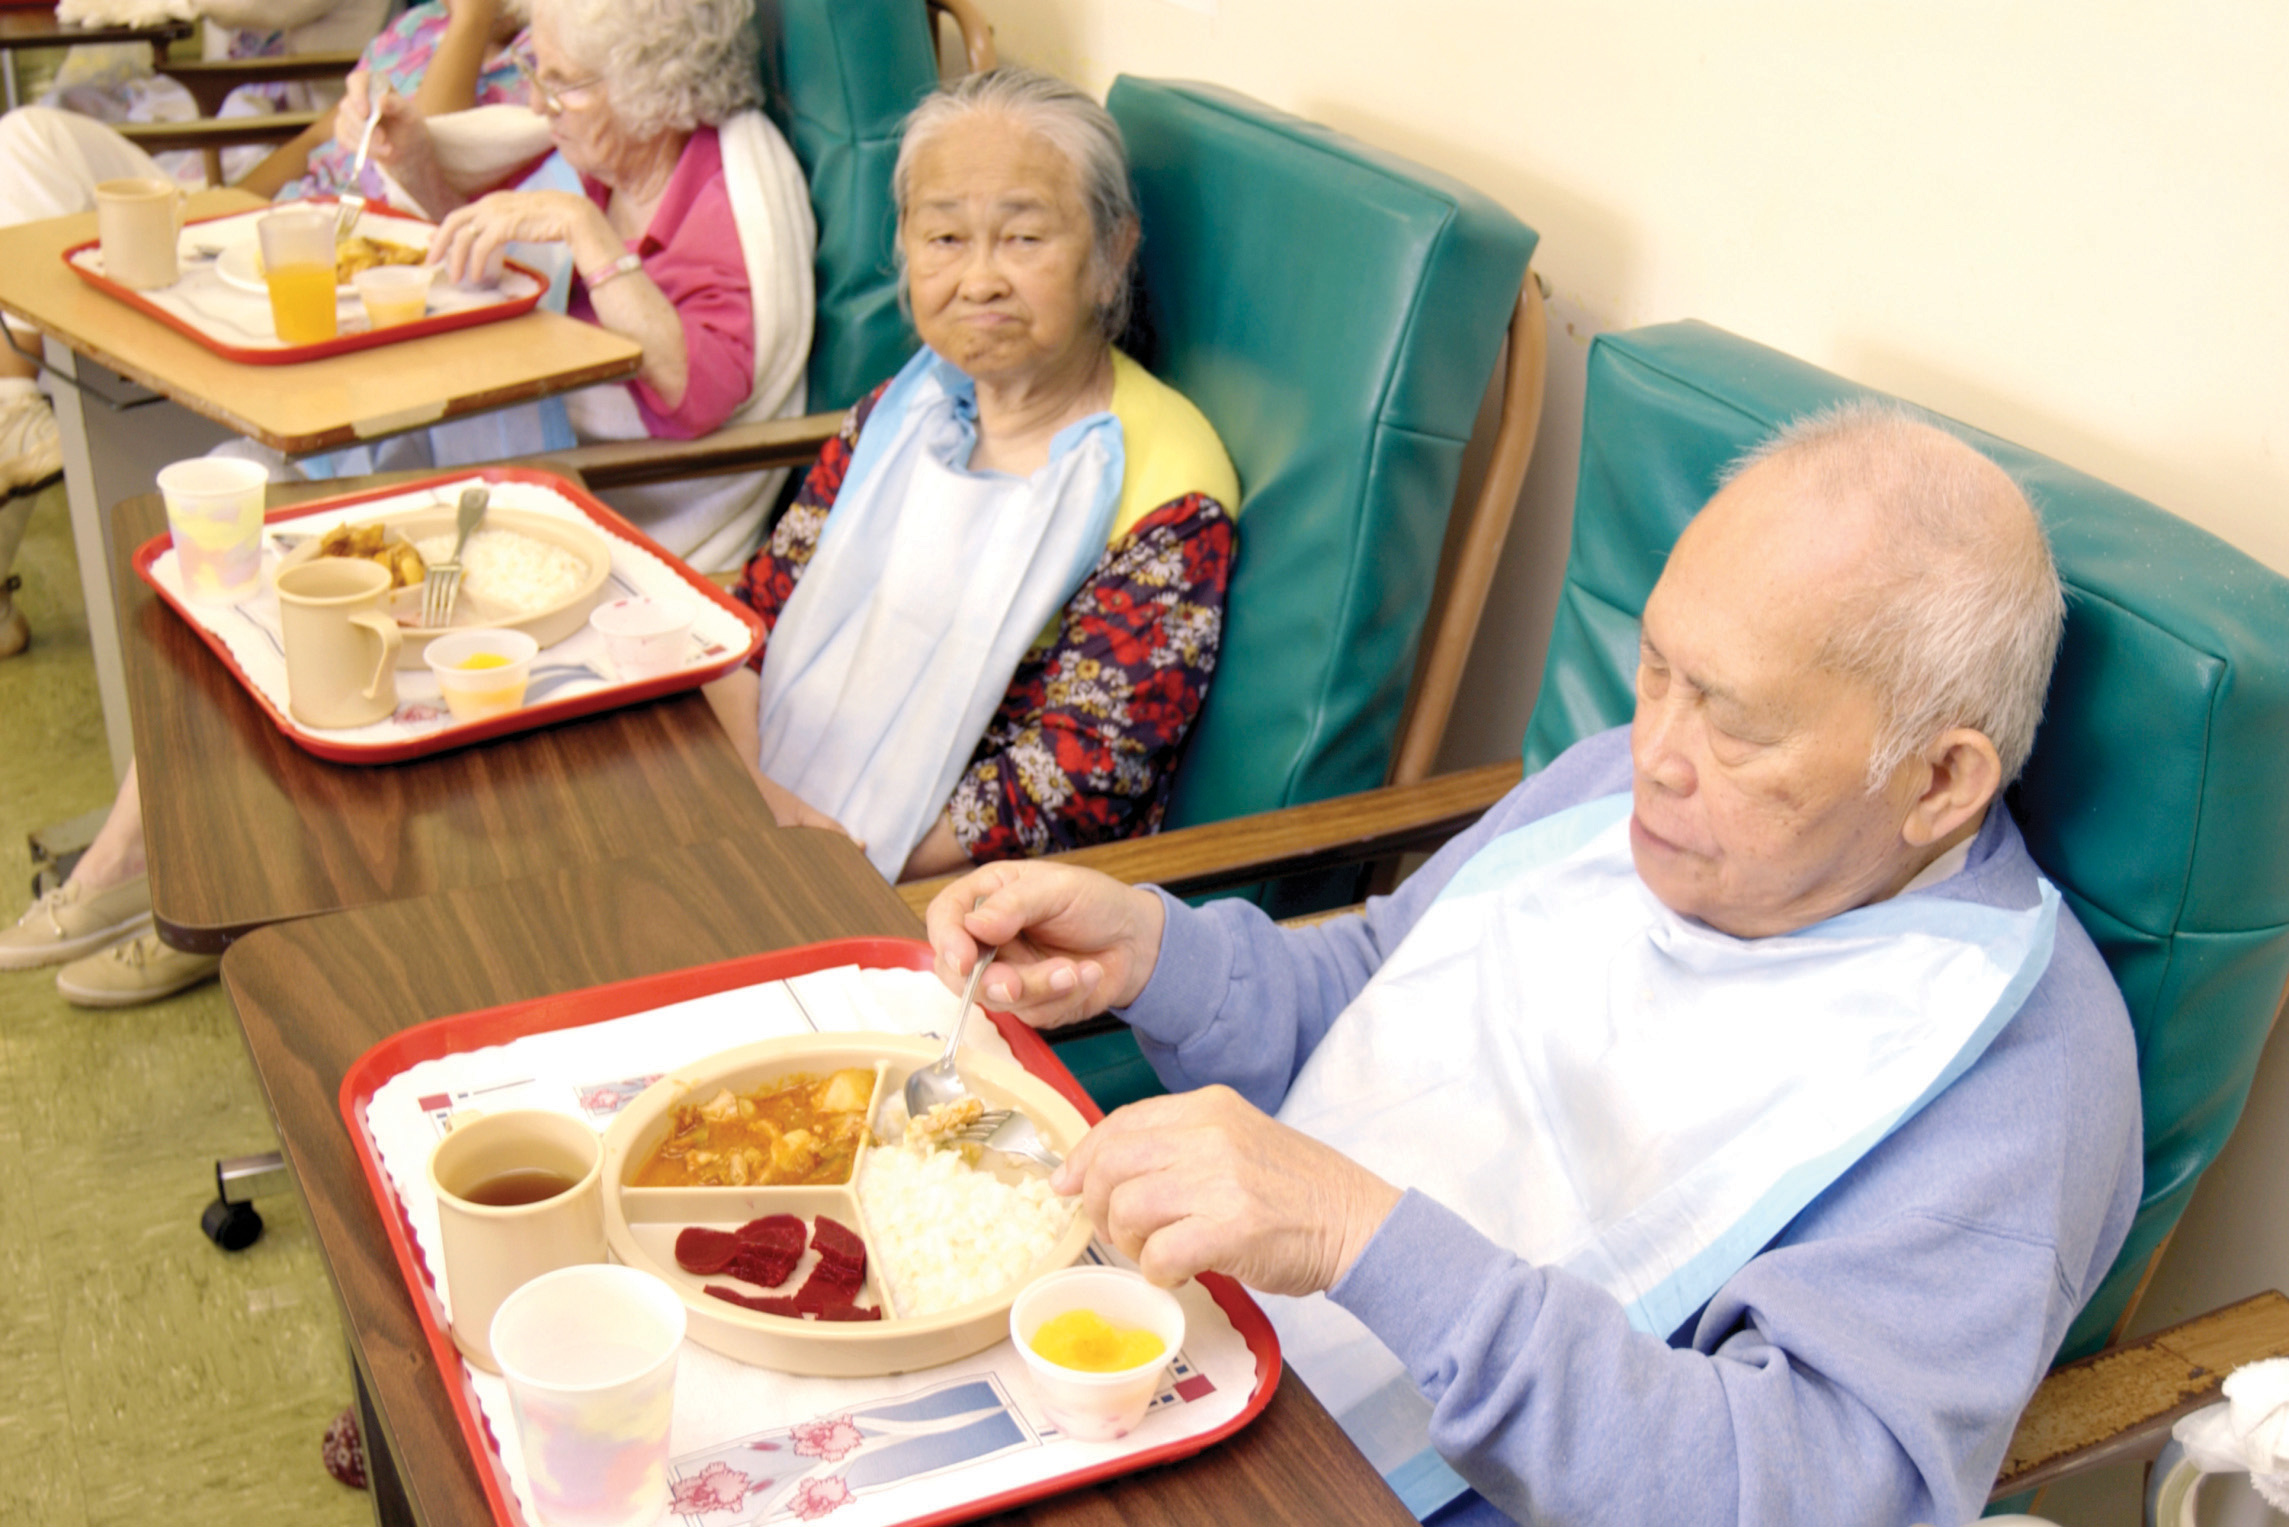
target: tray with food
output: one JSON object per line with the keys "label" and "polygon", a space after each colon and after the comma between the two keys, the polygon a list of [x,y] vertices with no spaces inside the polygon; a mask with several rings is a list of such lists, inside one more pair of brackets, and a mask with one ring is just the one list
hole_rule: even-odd
{"label": "tray with food", "polygon": [[[133,556],[138,574],[187,621],[287,736],[312,753],[339,762],[388,764],[697,687],[743,663],[763,641],[759,618],[567,478],[529,468],[489,467],[292,506],[264,515],[256,580],[241,593],[210,598],[171,533],[155,537]],[[301,626],[303,569],[328,562],[369,564],[374,592],[357,616],[372,634],[338,633],[360,643],[347,714],[316,708],[303,649],[315,641]],[[460,508],[473,491],[482,497],[482,517],[459,549],[460,579],[448,619],[430,625],[425,597],[430,565],[453,560]]]}
{"label": "tray with food", "polygon": [[[1099,1281],[1124,1274],[1058,1270],[1122,1265],[1037,1167],[962,1143],[957,1116],[937,1113],[909,1132],[901,1092],[906,1073],[932,1063],[961,1006],[929,973],[929,947],[906,939],[856,939],[779,952],[438,1020],[396,1034],[360,1059],[343,1081],[339,1100],[396,1258],[499,1522],[534,1521],[532,1484],[506,1382],[455,1345],[457,1264],[441,1238],[441,1146],[465,1120],[574,1119],[596,1136],[608,1257],[666,1281],[689,1317],[676,1368],[663,1508],[714,1524],[833,1514],[851,1522],[956,1522],[1187,1455],[1241,1428],[1264,1408],[1281,1371],[1277,1341],[1262,1313],[1236,1284],[1209,1275],[1176,1291],[1169,1325],[1116,1333],[1152,1345],[1139,1412],[1116,1430],[1090,1430],[1037,1375],[1092,1313],[1052,1294],[1080,1278],[1082,1302],[1121,1316]],[[958,1070],[978,1108],[1020,1110],[1053,1150],[1069,1150],[1099,1113],[1039,1036],[1011,1018],[969,1011]]]}
{"label": "tray with food", "polygon": [[[258,241],[257,222],[275,209],[267,207],[184,223],[179,235],[174,282],[139,290],[106,274],[99,240],[67,247],[62,256],[75,275],[226,358],[250,364],[285,364],[313,360],[513,317],[532,310],[549,288],[546,277],[526,266],[509,261],[497,286],[446,283],[425,263],[434,225],[387,209],[368,208],[349,234],[336,242],[334,281],[330,303],[320,276],[318,290],[299,299],[316,305],[314,333],[331,328],[331,338],[281,339]],[[397,269],[396,290],[358,290],[357,276],[378,269]],[[331,209],[331,198],[317,198],[306,205]]]}

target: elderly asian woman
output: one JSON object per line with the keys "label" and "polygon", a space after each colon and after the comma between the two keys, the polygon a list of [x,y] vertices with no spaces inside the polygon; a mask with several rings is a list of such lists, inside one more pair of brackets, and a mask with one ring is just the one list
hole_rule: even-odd
{"label": "elderly asian woman", "polygon": [[1069,84],[1025,70],[1003,69],[969,77],[923,102],[908,119],[893,177],[905,295],[924,346],[898,375],[855,408],[736,589],[770,630],[758,662],[710,686],[709,697],[782,823],[841,826],[888,878],[909,877],[1149,832],[1160,824],[1175,759],[1213,673],[1234,542],[1237,478],[1212,428],[1193,406],[1118,350],[1139,232],[1119,130],[1102,108]]}
{"label": "elderly asian woman", "polygon": [[[536,111],[581,189],[509,189],[466,203],[449,179],[417,110],[388,99],[373,151],[411,195],[443,220],[430,250],[448,280],[494,279],[514,242],[558,243],[568,250],[578,280],[567,311],[636,341],[644,352],[634,381],[590,389],[569,399],[571,426],[580,439],[695,438],[734,423],[800,413],[811,332],[814,228],[802,173],[786,143],[758,109],[757,33],[750,0],[534,0],[528,45],[520,56]],[[668,548],[701,568],[737,567],[753,548],[781,477],[775,472],[614,496],[614,503]]]}

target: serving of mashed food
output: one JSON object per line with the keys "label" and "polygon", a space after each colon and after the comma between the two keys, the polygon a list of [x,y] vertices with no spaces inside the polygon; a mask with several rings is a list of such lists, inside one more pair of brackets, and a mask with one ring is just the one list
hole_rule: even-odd
{"label": "serving of mashed food", "polygon": [[1001,1293],[1019,1281],[1053,1249],[1071,1225],[1078,1201],[1055,1196],[1045,1177],[1029,1174],[1008,1182],[974,1163],[965,1150],[936,1148],[919,1135],[904,1143],[874,1147],[864,1151],[856,1184],[862,1227],[897,1317],[912,1318],[931,1315]]}
{"label": "serving of mashed food", "polygon": [[[462,547],[462,596],[485,604],[495,620],[518,619],[560,606],[577,594],[590,575],[587,561],[563,546],[509,529],[488,527],[477,530]],[[450,530],[413,543],[424,563],[437,564],[451,558],[455,536]]]}

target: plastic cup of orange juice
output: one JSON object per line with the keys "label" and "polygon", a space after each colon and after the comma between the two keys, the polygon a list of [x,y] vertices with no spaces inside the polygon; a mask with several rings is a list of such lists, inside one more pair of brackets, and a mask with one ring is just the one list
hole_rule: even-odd
{"label": "plastic cup of orange juice", "polygon": [[335,263],[335,216],[329,208],[290,208],[263,216],[256,225],[277,338],[291,346],[332,340],[337,334]]}
{"label": "plastic cup of orange juice", "polygon": [[512,630],[470,630],[439,637],[429,643],[423,654],[442,691],[449,712],[459,721],[484,720],[520,709],[539,644],[528,634]]}
{"label": "plastic cup of orange juice", "polygon": [[419,321],[425,315],[428,293],[438,267],[424,265],[384,265],[357,271],[351,280],[363,305],[372,328],[380,329]]}

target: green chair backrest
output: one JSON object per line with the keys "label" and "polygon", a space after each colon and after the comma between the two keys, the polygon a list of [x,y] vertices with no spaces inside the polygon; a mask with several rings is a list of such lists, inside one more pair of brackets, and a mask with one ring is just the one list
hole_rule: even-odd
{"label": "green chair backrest", "polygon": [[[2068,1334],[2062,1359],[2097,1350],[2239,1117],[2289,969],[2289,787],[2278,768],[2281,740],[2289,735],[2289,582],[2208,534],[2139,499],[2028,450],[1939,418],[2018,479],[2044,518],[2069,595],[2068,626],[2034,755],[2009,800],[2034,854],[2100,948],[2125,996],[2139,1043],[2146,1149],[2142,1207],[2117,1262]],[[1677,534],[1712,493],[1723,465],[1785,421],[1838,401],[1877,395],[1815,367],[1696,322],[1599,337],[1591,350],[1572,547],[1540,695],[1524,743],[1530,772],[1582,737],[1630,718],[1639,615]]]}
{"label": "green chair backrest", "polygon": [[1243,485],[1238,554],[1215,679],[1177,775],[1169,825],[1209,822],[1377,786],[1385,780],[1466,444],[1537,236],[1481,192],[1223,88],[1121,77],[1106,101],[1127,139],[1143,228],[1136,358],[1191,399],[1218,429]]}
{"label": "green chair backrest", "polygon": [[939,82],[936,46],[922,0],[758,0],[765,98],[807,177],[817,223],[815,331],[808,378],[809,411],[842,411],[899,369],[918,342],[898,306],[893,251],[895,224],[890,182],[903,117]]}

